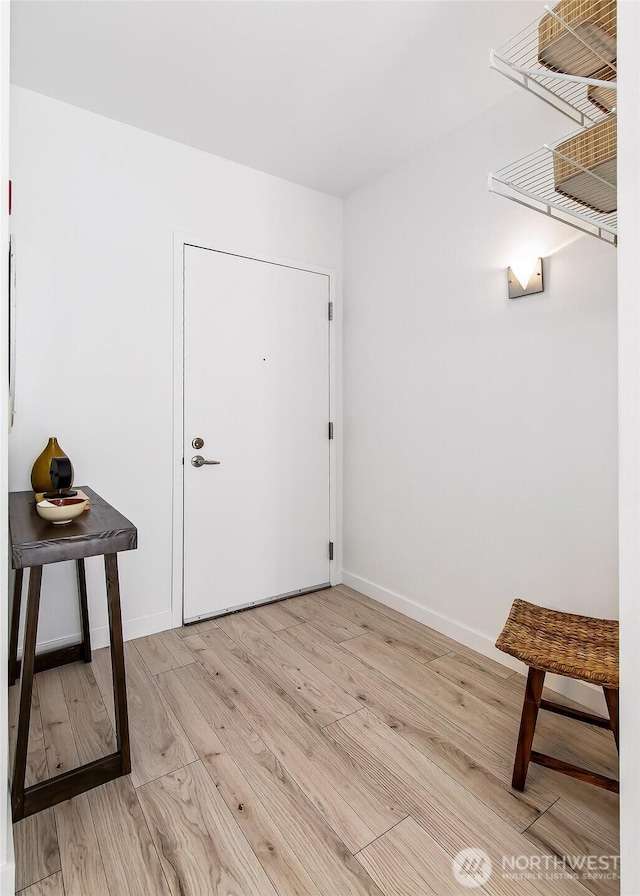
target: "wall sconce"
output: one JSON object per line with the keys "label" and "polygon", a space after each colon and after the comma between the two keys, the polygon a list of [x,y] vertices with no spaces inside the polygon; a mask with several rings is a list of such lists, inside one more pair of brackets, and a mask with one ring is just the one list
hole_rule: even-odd
{"label": "wall sconce", "polygon": [[531,264],[527,265],[518,265],[515,270],[511,267],[508,268],[508,291],[509,299],[513,299],[533,294],[540,293],[544,291],[542,258],[538,258],[531,269]]}

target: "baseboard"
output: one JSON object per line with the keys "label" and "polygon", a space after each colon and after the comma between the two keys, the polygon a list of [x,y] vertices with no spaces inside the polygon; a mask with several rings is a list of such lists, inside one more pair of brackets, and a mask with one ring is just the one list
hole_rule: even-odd
{"label": "baseboard", "polygon": [[6,789],[6,856],[5,860],[0,866],[0,896],[14,896],[15,890],[15,866],[13,832],[10,791],[8,787]]}
{"label": "baseboard", "polygon": [[[173,618],[170,610],[162,613],[123,621],[123,636],[125,641],[131,640],[158,632],[173,628]],[[82,639],[80,631],[60,638],[37,642],[37,652],[44,652],[50,650],[62,648],[77,643]],[[92,650],[108,646],[110,642],[109,637],[109,630],[107,626],[91,629],[91,638]],[[18,656],[21,656],[22,649],[18,649]]]}
{"label": "baseboard", "polygon": [[[350,572],[342,570],[342,583],[387,606],[453,639],[487,657],[515,671],[524,672],[525,668],[522,663],[498,650],[494,645],[496,635],[490,635],[479,632],[458,621],[419,604],[408,598],[395,593]],[[546,685],[557,693],[581,704],[592,711],[606,715],[606,706],[601,689],[584,682],[549,674],[547,678]]]}
{"label": "baseboard", "polygon": [[0,896],[14,896],[15,890],[15,866],[13,862],[9,863],[8,861],[0,866]]}
{"label": "baseboard", "polygon": [[[173,617],[170,609],[162,613],[144,617],[141,617],[123,622],[123,635],[125,641],[131,640],[158,632],[167,630],[173,628]],[[107,646],[109,642],[108,628],[105,627],[104,644],[103,646]]]}

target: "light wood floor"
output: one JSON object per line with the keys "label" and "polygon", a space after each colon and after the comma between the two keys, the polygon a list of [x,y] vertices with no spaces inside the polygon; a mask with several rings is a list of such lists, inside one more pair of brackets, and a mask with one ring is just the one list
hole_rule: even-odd
{"label": "light wood floor", "polygon": [[[617,894],[619,881],[561,873],[558,857],[618,856],[618,796],[532,765],[524,794],[510,790],[510,777],[523,693],[524,677],[343,586],[127,643],[126,651],[133,773],[14,825],[18,888],[24,896],[178,896],[424,896],[474,892],[455,881],[451,858],[469,846],[485,851],[493,862],[492,874],[479,894]],[[107,650],[97,650],[91,665],[73,664],[36,676],[28,774],[29,785],[114,749],[110,662]],[[610,775],[618,772],[611,733],[543,712],[539,722],[536,747]],[[503,857],[520,860],[519,870],[534,878],[514,880],[504,876]],[[10,694],[15,724],[17,685]],[[523,867],[532,855],[538,864]]]}

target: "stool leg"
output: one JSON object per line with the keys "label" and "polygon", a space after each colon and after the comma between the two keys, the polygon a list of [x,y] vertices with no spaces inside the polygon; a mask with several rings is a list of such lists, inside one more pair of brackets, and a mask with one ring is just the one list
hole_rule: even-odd
{"label": "stool leg", "polygon": [[21,676],[18,726],[12,784],[12,810],[14,822],[22,818],[24,810],[24,796],[31,704],[35,663],[35,654],[42,572],[42,566],[37,566],[30,569],[24,643]]}
{"label": "stool leg", "polygon": [[110,635],[112,671],[116,728],[117,751],[121,754],[122,774],[129,774],[131,770],[130,748],[128,722],[128,713],[126,693],[126,684],[122,627],[119,585],[117,561],[117,554],[107,554],[105,558],[105,568]]}
{"label": "stool leg", "polygon": [[619,750],[619,739],[618,716],[618,689],[604,687],[603,690],[608,709],[611,726],[614,736],[617,749]]}
{"label": "stool leg", "polygon": [[89,623],[87,595],[85,565],[83,558],[76,561],[77,567],[77,576],[81,624],[82,642],[82,657],[85,663],[91,663],[91,644]]}
{"label": "stool leg", "polygon": [[516,755],[514,765],[512,783],[513,788],[523,792],[532,750],[533,740],[546,672],[532,668],[529,668],[520,726]]}
{"label": "stool leg", "polygon": [[17,650],[20,616],[23,579],[23,570],[18,568],[15,572],[14,588],[11,615],[9,646],[8,686],[12,686],[15,682],[18,674]]}

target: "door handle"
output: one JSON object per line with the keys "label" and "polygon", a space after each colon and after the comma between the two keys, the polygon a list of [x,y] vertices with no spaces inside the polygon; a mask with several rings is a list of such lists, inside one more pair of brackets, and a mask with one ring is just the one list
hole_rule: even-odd
{"label": "door handle", "polygon": [[193,466],[198,468],[204,465],[218,465],[222,462],[214,460],[208,460],[204,459],[201,455],[196,455],[191,459],[191,463]]}

